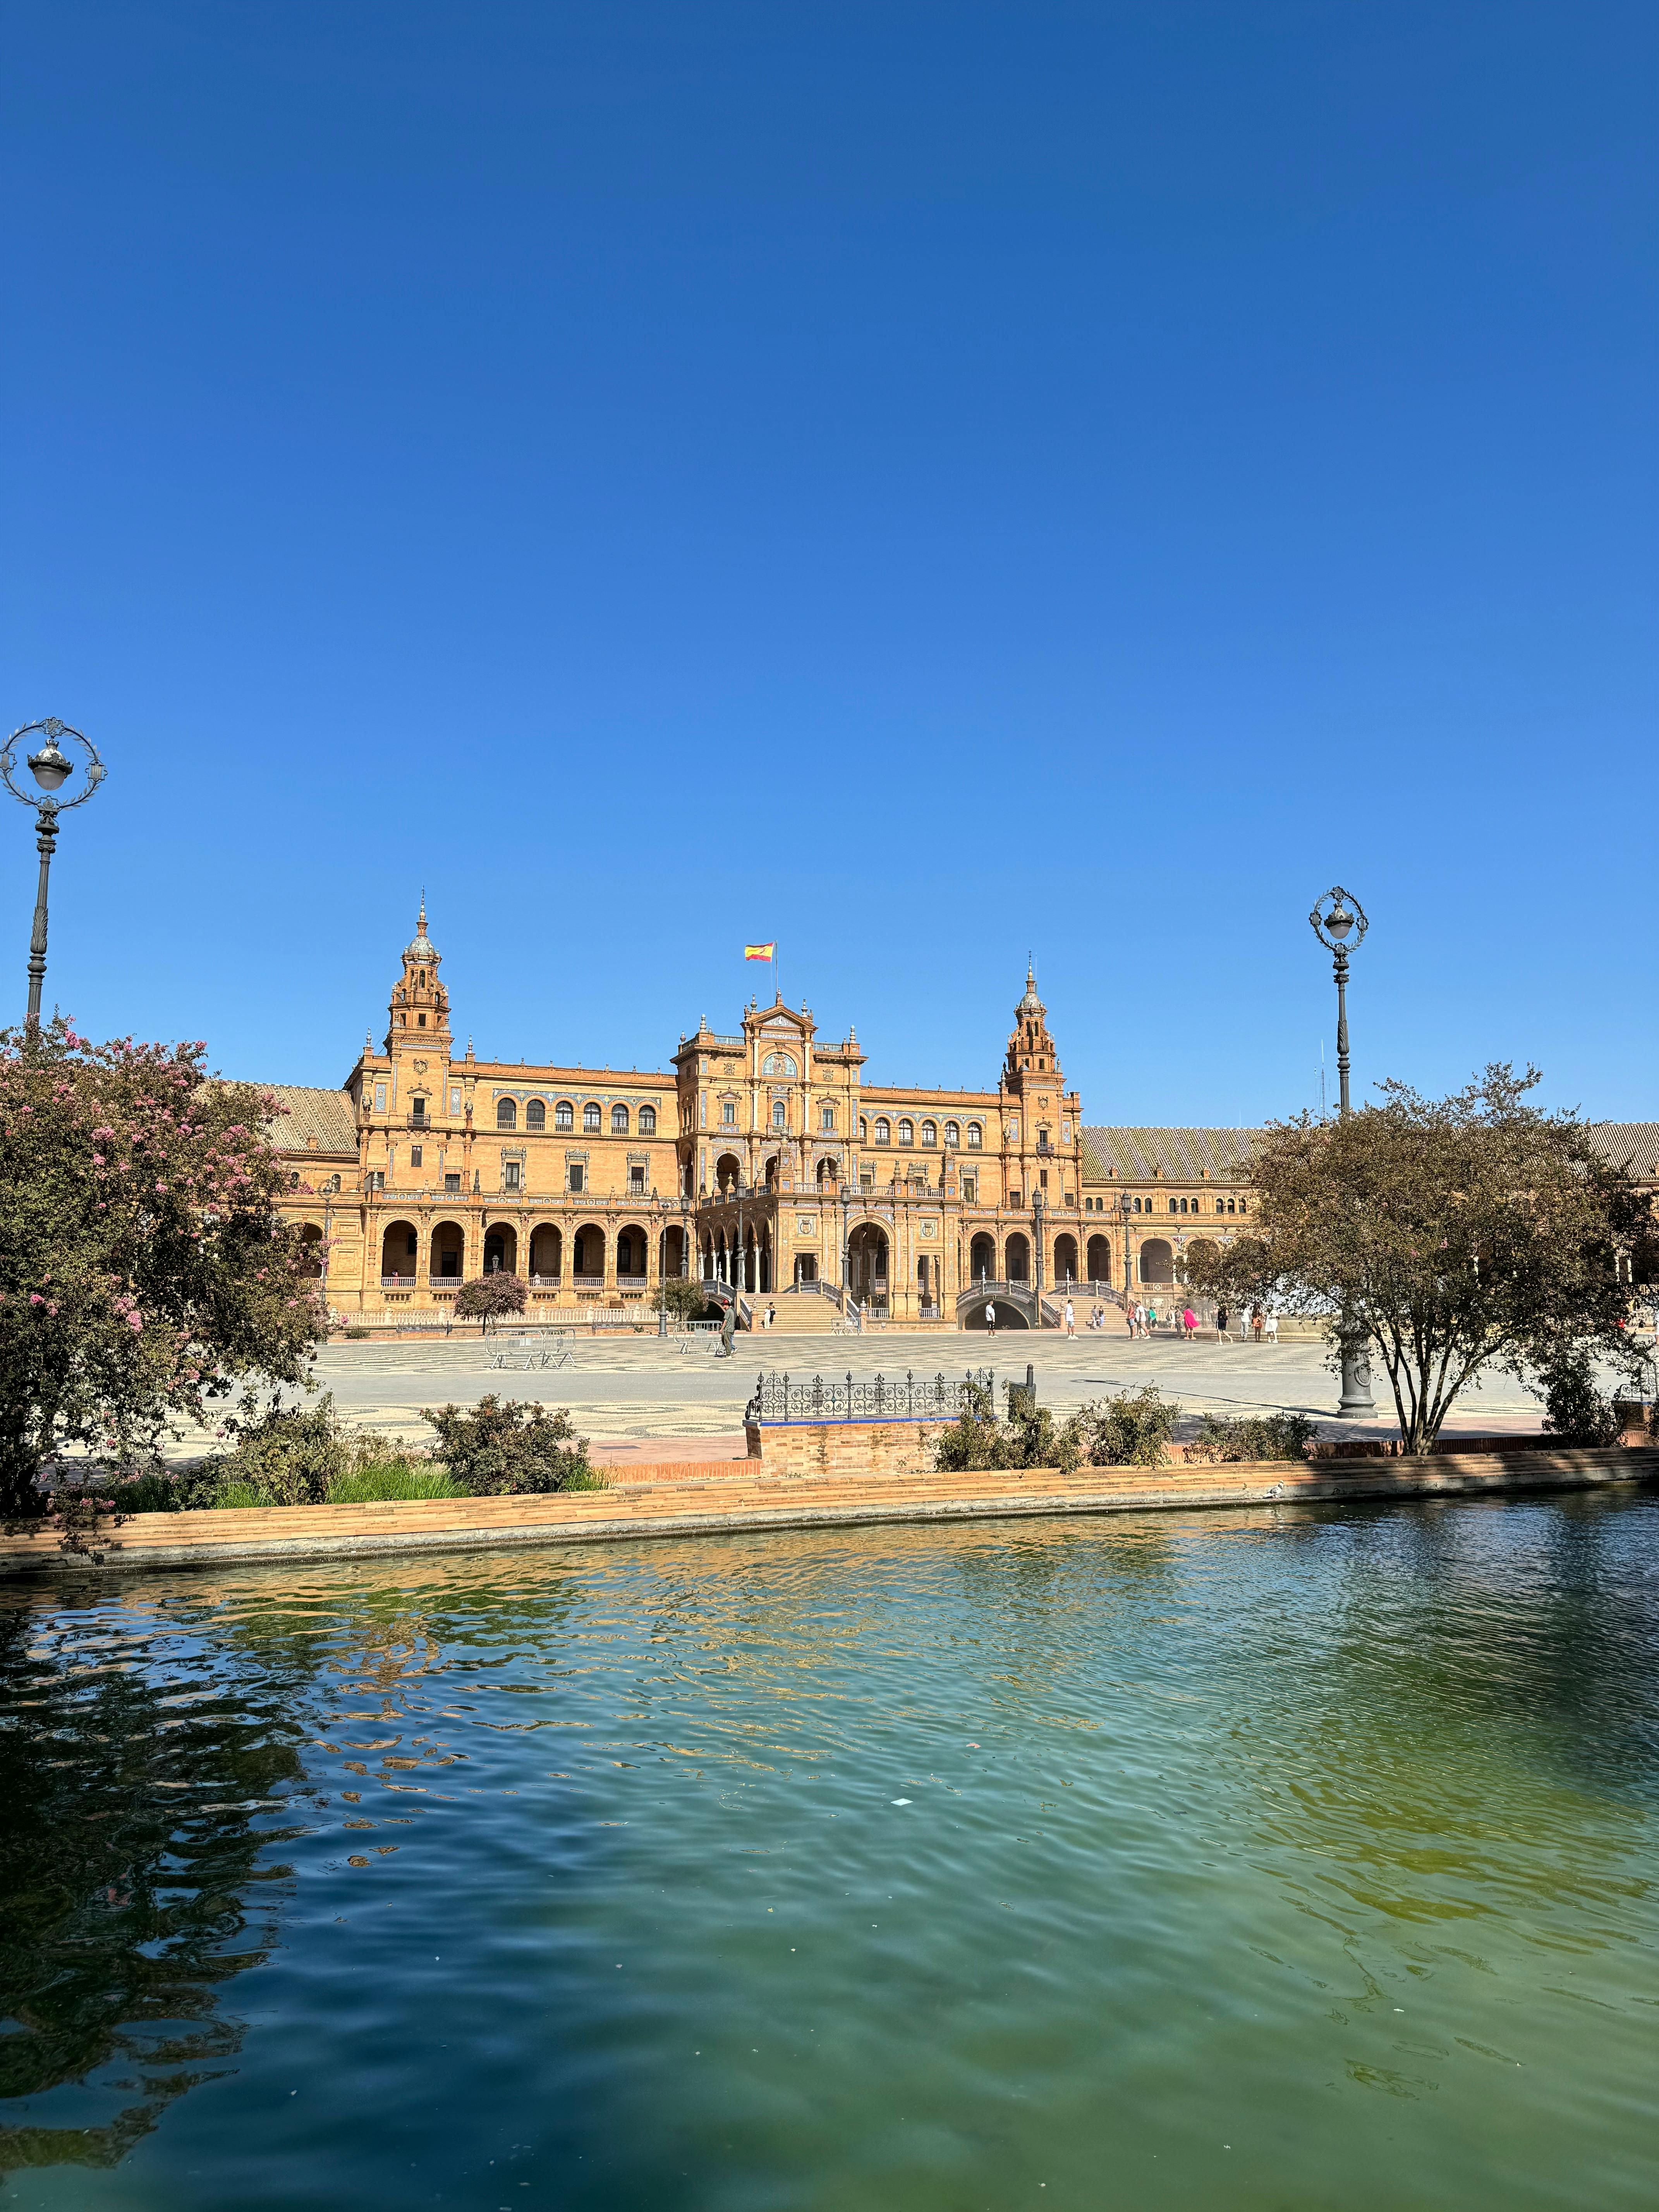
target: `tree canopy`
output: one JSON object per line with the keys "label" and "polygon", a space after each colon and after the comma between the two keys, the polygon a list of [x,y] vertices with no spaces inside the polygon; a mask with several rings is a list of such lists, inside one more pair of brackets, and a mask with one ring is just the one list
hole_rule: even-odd
{"label": "tree canopy", "polygon": [[480,1319],[487,1334],[490,1322],[507,1316],[522,1315],[527,1304],[527,1288],[522,1279],[503,1270],[496,1270],[464,1282],[457,1293],[454,1311],[457,1319]]}
{"label": "tree canopy", "polygon": [[301,1382],[326,1320],[295,1230],[276,1211],[285,1172],[265,1131],[275,1102],[254,1087],[207,1079],[202,1044],[91,1043],[58,1018],[35,1038],[0,1030],[0,1514],[24,1517],[43,1510],[38,1473],[64,1445],[82,1447],[100,1464],[128,1466],[154,1455],[165,1435],[210,1419],[210,1406],[242,1380]]}
{"label": "tree canopy", "polygon": [[1497,1063],[1452,1097],[1428,1100],[1401,1082],[1382,1084],[1379,1101],[1330,1122],[1306,1115],[1268,1127],[1253,1163],[1258,1229],[1224,1248],[1188,1249],[1188,1272],[1221,1296],[1264,1299],[1327,1319],[1334,1341],[1339,1317],[1374,1346],[1389,1376],[1407,1450],[1428,1450],[1459,1393],[1485,1368],[1505,1369],[1559,1405],[1583,1405],[1595,1358],[1631,1363],[1629,1255],[1644,1253],[1653,1231],[1650,1204],[1626,1170],[1604,1158],[1589,1126],[1573,1113],[1548,1113],[1527,1102],[1539,1073]]}

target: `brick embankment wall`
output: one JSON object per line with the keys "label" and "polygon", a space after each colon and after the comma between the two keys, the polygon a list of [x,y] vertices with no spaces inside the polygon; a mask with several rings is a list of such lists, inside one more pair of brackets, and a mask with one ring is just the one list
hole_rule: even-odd
{"label": "brick embankment wall", "polygon": [[889,1422],[772,1423],[748,1425],[749,1457],[761,1462],[768,1474],[788,1476],[876,1474],[887,1476],[931,1473],[934,1467],[934,1449],[938,1437],[950,1424],[941,1420]]}
{"label": "brick embankment wall", "polygon": [[[113,1571],[617,1540],[880,1523],[1087,1516],[1221,1507],[1283,1509],[1305,1504],[1492,1498],[1539,1492],[1613,1488],[1659,1478],[1659,1451],[1613,1449],[1604,1451],[1558,1450],[1458,1457],[1131,1468],[890,1473],[780,1474],[753,1462],[687,1462],[667,1480],[633,1480],[601,1491],[544,1496],[423,1500],[374,1504],[137,1515],[112,1534],[105,1574]],[[51,1531],[0,1538],[0,1575],[63,1571],[67,1565]]]}

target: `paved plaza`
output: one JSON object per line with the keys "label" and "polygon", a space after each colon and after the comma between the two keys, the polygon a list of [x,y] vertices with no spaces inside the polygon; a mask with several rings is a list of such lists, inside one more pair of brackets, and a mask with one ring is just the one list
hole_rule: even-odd
{"label": "paved plaza", "polygon": [[[575,1339],[565,1366],[502,1370],[490,1365],[498,1347],[489,1342],[414,1340],[330,1345],[319,1355],[317,1375],[349,1422],[397,1440],[428,1441],[420,1408],[451,1401],[469,1406],[489,1392],[568,1407],[604,1459],[623,1462],[678,1455],[661,1448],[671,1439],[697,1438],[709,1455],[743,1451],[742,1412],[762,1368],[797,1376],[956,1376],[986,1364],[1002,1379],[1023,1379],[1028,1360],[1036,1369],[1040,1398],[1062,1414],[1092,1399],[1153,1382],[1186,1410],[1189,1429],[1204,1412],[1229,1415],[1296,1408],[1321,1419],[1328,1435],[1393,1434],[1385,1377],[1374,1376],[1379,1419],[1370,1424],[1336,1421],[1337,1386],[1317,1343],[1260,1345],[1011,1333],[992,1340],[981,1334],[891,1333],[861,1340],[830,1335],[738,1335],[732,1358],[714,1358],[708,1339]],[[1493,1376],[1461,1398],[1450,1426],[1464,1430],[1532,1430],[1540,1425],[1540,1404],[1509,1377]]]}

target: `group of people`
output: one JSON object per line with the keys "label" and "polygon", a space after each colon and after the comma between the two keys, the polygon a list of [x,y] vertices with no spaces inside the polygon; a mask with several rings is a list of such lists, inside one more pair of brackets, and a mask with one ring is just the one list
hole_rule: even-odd
{"label": "group of people", "polygon": [[[1250,1305],[1237,1316],[1238,1341],[1278,1342],[1277,1316],[1260,1304]],[[1131,1338],[1148,1339],[1164,1324],[1156,1303],[1135,1303],[1127,1309]],[[1190,1340],[1196,1336],[1200,1323],[1190,1304],[1170,1307],[1166,1322],[1182,1339]],[[1217,1308],[1215,1323],[1218,1340],[1228,1340],[1232,1316],[1225,1305]],[[1091,1316],[1091,1326],[1103,1326],[1103,1309],[1097,1307],[1099,1322]]]}
{"label": "group of people", "polygon": [[[1131,1338],[1149,1339],[1162,1324],[1157,1304],[1136,1303],[1128,1309],[1127,1317]],[[1177,1334],[1184,1339],[1194,1338],[1199,1326],[1197,1316],[1189,1304],[1170,1309],[1169,1322]]]}

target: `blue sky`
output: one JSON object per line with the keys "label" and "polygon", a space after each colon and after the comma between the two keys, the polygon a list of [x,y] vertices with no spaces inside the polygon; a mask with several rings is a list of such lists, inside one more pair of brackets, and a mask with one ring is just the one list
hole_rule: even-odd
{"label": "blue sky", "polygon": [[[11,9],[3,137],[9,209],[4,719],[58,713],[97,738],[110,781],[63,830],[47,990],[92,1031],[205,1036],[216,1066],[276,1080],[336,1082],[383,1009],[423,883],[459,1026],[488,1055],[659,1065],[702,1012],[725,1027],[756,981],[743,940],[777,938],[786,994],[867,1045],[870,1080],[992,1081],[1030,950],[1090,1120],[1243,1122],[1311,1102],[1334,1030],[1329,971],[1304,919],[1316,892],[1340,879],[1371,915],[1352,1000],[1357,1073],[1445,1089],[1491,1057],[1539,1061],[1550,1099],[1619,1119],[1659,1116],[1654,1034],[1655,11],[1638,4],[980,5],[320,5],[25,4]],[[0,866],[0,974],[21,1014],[34,860],[28,816],[9,806]]]}

